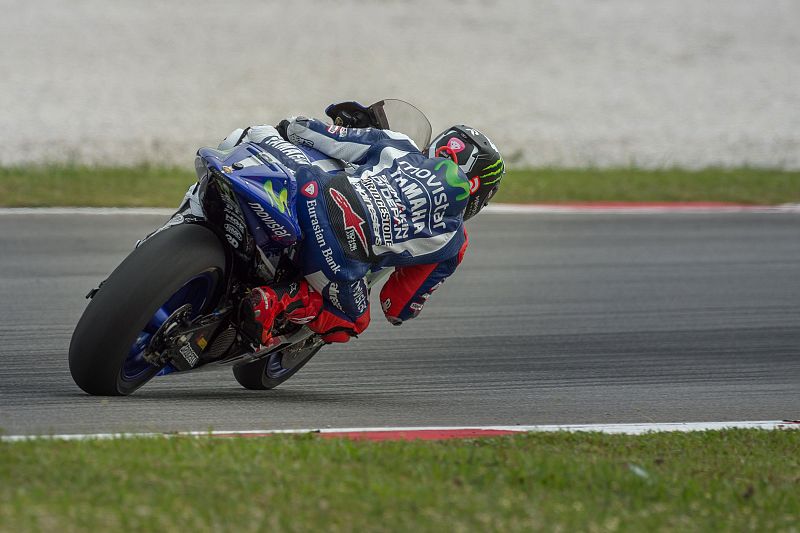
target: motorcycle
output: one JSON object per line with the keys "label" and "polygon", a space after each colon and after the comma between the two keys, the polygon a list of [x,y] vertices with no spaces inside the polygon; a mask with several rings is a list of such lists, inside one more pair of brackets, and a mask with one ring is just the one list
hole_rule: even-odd
{"label": "motorcycle", "polygon": [[[74,381],[82,390],[93,395],[129,395],[156,376],[230,366],[237,382],[245,388],[255,390],[272,389],[292,377],[326,344],[309,327],[278,319],[273,329],[273,336],[265,346],[255,342],[242,331],[239,309],[249,289],[257,286],[298,282],[303,276],[297,258],[302,235],[293,207],[297,188],[293,174],[274,157],[255,143],[245,142],[226,150],[200,148],[195,163],[197,183],[191,187],[178,210],[164,225],[147,235],[110,275],[86,296],[90,301],[74,331],[69,348],[69,368]],[[422,149],[430,142],[431,126],[424,114],[406,101],[386,99],[365,108],[350,102],[327,107],[326,113],[339,125],[359,127],[370,126],[407,133]],[[318,167],[328,172],[351,172],[354,167],[328,157],[308,146],[296,146]],[[390,273],[391,269],[372,269],[365,277],[370,288]]]}

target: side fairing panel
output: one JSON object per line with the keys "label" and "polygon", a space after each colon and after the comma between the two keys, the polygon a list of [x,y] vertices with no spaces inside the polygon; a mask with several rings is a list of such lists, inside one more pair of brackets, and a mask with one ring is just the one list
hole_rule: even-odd
{"label": "side fairing panel", "polygon": [[210,167],[216,168],[227,177],[233,190],[237,196],[249,228],[258,246],[265,249],[277,246],[283,247],[288,246],[300,240],[301,232],[295,215],[295,202],[297,190],[296,182],[292,174],[271,155],[263,151],[255,144],[245,143],[229,151],[220,151],[208,148],[201,149],[197,154]]}

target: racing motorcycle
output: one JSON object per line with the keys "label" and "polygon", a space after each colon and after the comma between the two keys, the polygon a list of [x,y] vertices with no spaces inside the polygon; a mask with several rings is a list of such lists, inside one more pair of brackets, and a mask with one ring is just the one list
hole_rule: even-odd
{"label": "racing motorcycle", "polygon": [[[86,296],[90,301],[74,331],[69,350],[69,369],[77,386],[92,395],[129,395],[156,376],[230,366],[237,381],[247,389],[263,390],[274,388],[296,374],[326,343],[306,326],[278,319],[267,346],[254,341],[242,329],[240,311],[243,299],[251,287],[296,282],[303,278],[297,255],[303,238],[293,205],[297,187],[293,174],[274,157],[255,143],[245,142],[226,150],[200,148],[195,163],[197,183],[190,189],[176,213],[165,224],[138,242],[135,248],[109,276]],[[376,127],[407,133],[421,149],[430,142],[431,124],[420,110],[403,100],[386,99],[365,108],[353,102],[332,105],[325,110],[337,126]],[[328,172],[346,172],[354,168],[306,146],[298,146],[316,166]],[[389,273],[390,269],[369,271],[366,281],[370,288]]]}

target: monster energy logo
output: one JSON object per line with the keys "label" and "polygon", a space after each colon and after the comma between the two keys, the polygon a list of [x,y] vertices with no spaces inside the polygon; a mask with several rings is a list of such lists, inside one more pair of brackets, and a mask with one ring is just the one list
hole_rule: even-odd
{"label": "monster energy logo", "polygon": [[456,198],[458,202],[465,199],[470,196],[470,189],[469,182],[460,175],[458,171],[458,166],[451,159],[444,159],[435,166],[434,170],[438,171],[442,166],[446,167],[445,179],[450,186],[462,188],[464,192],[459,194]]}
{"label": "monster energy logo", "polygon": [[273,189],[273,185],[272,181],[268,179],[264,184],[263,187],[274,206],[282,213],[286,212],[288,205],[287,199],[288,195],[288,190],[284,187],[277,195]]}
{"label": "monster energy logo", "polygon": [[485,179],[490,177],[497,176],[495,179],[489,182],[483,182],[484,185],[489,185],[493,184],[497,182],[501,179],[504,172],[504,163],[502,158],[501,158],[493,164],[485,168],[484,171],[490,171],[480,175],[481,181]]}

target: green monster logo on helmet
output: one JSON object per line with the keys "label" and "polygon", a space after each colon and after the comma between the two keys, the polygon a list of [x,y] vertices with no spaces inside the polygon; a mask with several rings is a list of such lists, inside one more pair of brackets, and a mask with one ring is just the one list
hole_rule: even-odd
{"label": "green monster logo on helmet", "polygon": [[[484,171],[490,171],[479,176],[484,185],[491,185],[497,182],[501,179],[504,172],[504,163],[502,158],[501,158],[493,164],[485,168]],[[497,176],[493,181],[485,182],[482,180],[492,177]]]}

